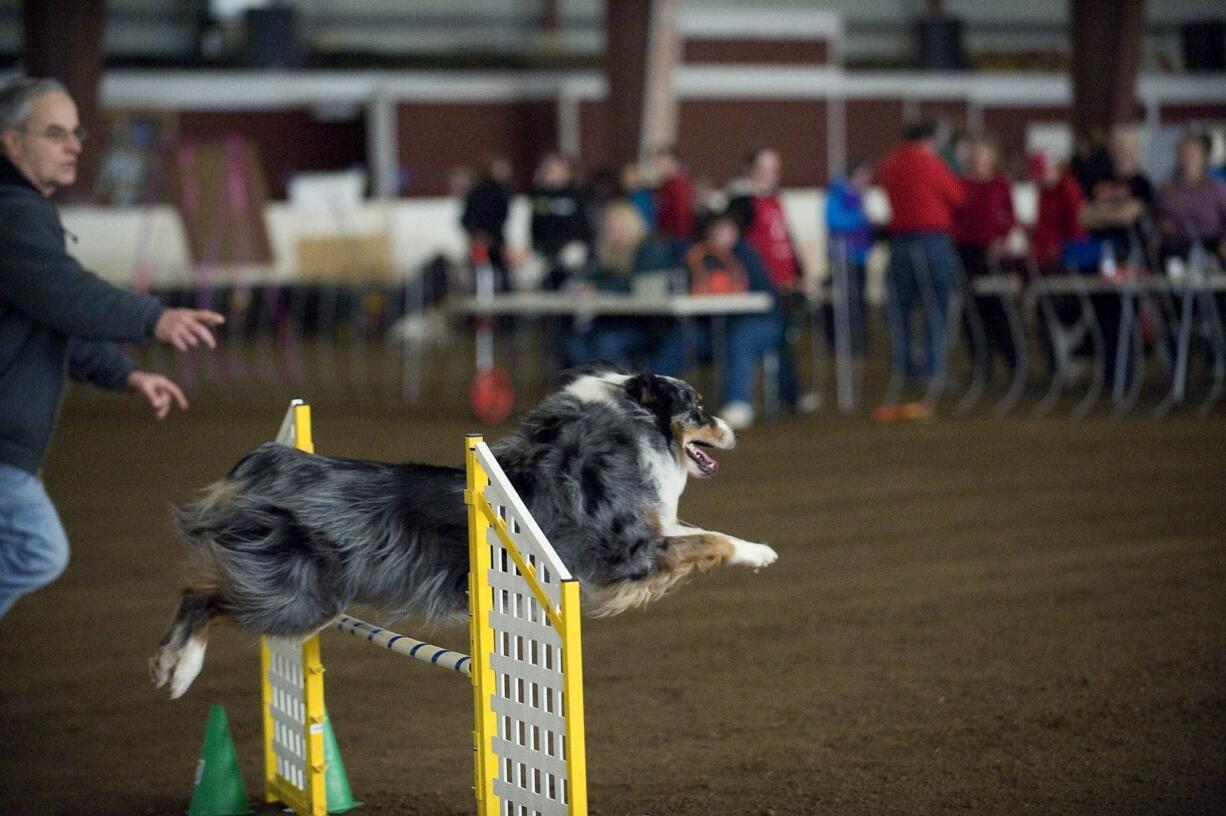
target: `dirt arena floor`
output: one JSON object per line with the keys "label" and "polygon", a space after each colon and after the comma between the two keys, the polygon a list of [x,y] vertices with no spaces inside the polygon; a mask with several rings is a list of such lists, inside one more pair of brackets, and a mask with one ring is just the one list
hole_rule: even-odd
{"label": "dirt arena floor", "polygon": [[[851,814],[1226,814],[1226,426],[1213,419],[943,419],[931,424],[881,426],[826,414],[752,429],[711,482],[691,482],[682,504],[683,517],[775,546],[782,558],[762,574],[732,568],[689,586],[648,611],[584,624],[590,810],[603,816]],[[255,809],[262,794],[256,639],[232,628],[217,631],[201,677],[183,700],[171,702],[149,687],[145,669],[176,598],[184,550],[170,534],[167,506],[224,473],[241,453],[272,435],[284,408],[279,396],[259,401],[198,400],[192,411],[159,425],[131,400],[75,396],[66,405],[45,478],[73,541],[73,563],[57,584],[21,601],[0,623],[0,814],[180,814],[188,804],[209,705],[225,704]],[[454,678],[333,633],[324,639],[328,703],[353,788],[365,814],[471,814],[470,687]],[[429,410],[345,405],[333,400],[314,409],[318,450],[341,455],[451,463],[461,461],[462,434],[475,428],[459,405]],[[463,649],[465,632],[443,627],[428,634]]]}

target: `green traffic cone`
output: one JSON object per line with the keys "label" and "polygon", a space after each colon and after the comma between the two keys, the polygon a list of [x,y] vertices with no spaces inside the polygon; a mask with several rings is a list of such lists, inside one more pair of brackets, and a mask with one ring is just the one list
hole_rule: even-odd
{"label": "green traffic cone", "polygon": [[324,737],[324,760],[326,764],[325,781],[327,814],[342,814],[363,804],[354,800],[351,791],[337,741],[328,715],[325,708]]}
{"label": "green traffic cone", "polygon": [[201,756],[198,762],[194,790],[188,812],[189,816],[236,816],[251,813],[224,707],[215,704],[210,709]]}

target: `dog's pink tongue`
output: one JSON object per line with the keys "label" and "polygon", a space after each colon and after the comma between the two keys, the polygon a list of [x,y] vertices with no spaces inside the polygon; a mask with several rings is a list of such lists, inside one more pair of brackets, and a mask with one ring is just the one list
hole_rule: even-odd
{"label": "dog's pink tongue", "polygon": [[718,461],[713,458],[697,447],[688,448],[691,455],[703,470],[713,475],[718,471],[719,465]]}

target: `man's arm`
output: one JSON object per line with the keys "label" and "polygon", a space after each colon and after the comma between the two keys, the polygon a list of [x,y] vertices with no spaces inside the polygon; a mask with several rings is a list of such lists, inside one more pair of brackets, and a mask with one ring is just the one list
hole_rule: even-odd
{"label": "man's arm", "polygon": [[167,309],[154,298],[134,294],[105,282],[84,268],[63,249],[62,229],[51,204],[35,200],[12,205],[0,217],[0,245],[6,250],[0,258],[0,301],[27,317],[65,335],[91,340],[143,340],[152,336],[183,351],[201,344],[213,348],[216,342],[209,328],[224,323],[224,317],[208,310]]}
{"label": "man's arm", "polygon": [[68,368],[70,377],[81,382],[85,382],[107,390],[120,391],[127,387],[126,380],[135,368],[134,363],[113,342],[71,338],[69,342]]}
{"label": "man's arm", "polygon": [[63,334],[95,340],[143,340],[151,335],[164,307],[152,298],[133,294],[107,283],[85,269],[64,250],[58,222],[50,203],[24,202],[9,208],[0,221],[0,244],[6,248],[0,263],[0,299],[15,310]]}
{"label": "man's arm", "polygon": [[70,376],[75,380],[86,382],[107,390],[128,391],[145,400],[154,408],[157,419],[164,419],[176,403],[182,411],[188,409],[188,402],[179,386],[162,375],[136,369],[133,363],[114,343],[107,341],[90,341],[73,338],[70,342],[68,363]]}

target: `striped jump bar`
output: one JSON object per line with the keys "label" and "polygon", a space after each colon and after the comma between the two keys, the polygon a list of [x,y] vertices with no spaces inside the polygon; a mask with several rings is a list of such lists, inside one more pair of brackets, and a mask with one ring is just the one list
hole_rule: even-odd
{"label": "striped jump bar", "polygon": [[363,638],[368,642],[383,646],[397,653],[408,656],[420,661],[456,671],[467,676],[471,676],[471,660],[469,656],[405,636],[346,615],[341,615],[336,624],[337,629],[348,634]]}

